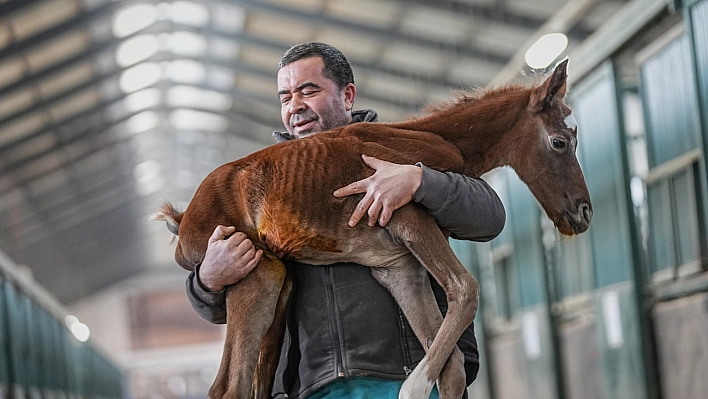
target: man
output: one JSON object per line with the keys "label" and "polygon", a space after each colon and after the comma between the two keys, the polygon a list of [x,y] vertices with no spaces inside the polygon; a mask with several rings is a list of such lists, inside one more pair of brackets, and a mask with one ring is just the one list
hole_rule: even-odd
{"label": "man", "polygon": [[[276,397],[303,398],[364,398],[397,397],[401,382],[425,354],[407,321],[391,296],[372,276],[370,268],[352,264],[317,266],[288,262],[287,266],[295,284],[288,313],[287,329],[273,391]],[[488,240],[499,234],[505,222],[504,209],[496,193],[483,181],[452,173],[436,172],[422,165],[399,165],[364,156],[362,160],[377,171],[370,177],[334,191],[336,197],[365,193],[348,224],[354,226],[367,215],[368,225],[386,225],[394,210],[413,200],[426,208],[440,226],[452,232],[453,237],[479,241]],[[339,49],[322,43],[306,43],[290,48],[281,59],[278,74],[278,94],[282,105],[281,116],[287,131],[273,133],[278,141],[296,139],[350,123],[378,120],[373,110],[352,111],[356,92],[351,67]],[[225,323],[225,287],[237,282],[256,266],[262,254],[243,233],[234,231],[234,227],[218,226],[210,239],[204,261],[187,279],[187,292],[193,307],[206,320],[216,323]],[[457,344],[465,355],[465,368],[468,386],[475,378],[479,367],[476,341],[471,325]],[[446,311],[446,300],[441,288],[433,280],[432,284],[442,311]]]}

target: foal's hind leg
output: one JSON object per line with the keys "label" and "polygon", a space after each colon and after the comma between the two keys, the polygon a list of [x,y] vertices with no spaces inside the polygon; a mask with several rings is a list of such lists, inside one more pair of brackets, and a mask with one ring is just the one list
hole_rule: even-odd
{"label": "foal's hind leg", "polygon": [[262,340],[272,324],[276,307],[286,276],[286,271],[282,262],[271,254],[264,254],[260,262],[245,278],[229,288],[226,295],[227,317],[227,325],[226,338],[222,360],[216,379],[209,392],[209,399],[220,399],[247,398],[252,397],[252,385]]}
{"label": "foal's hind leg", "polygon": [[467,271],[455,256],[446,239],[430,216],[419,208],[410,205],[400,208],[393,216],[386,229],[394,240],[406,246],[410,251],[438,282],[446,293],[448,302],[448,311],[428,352],[401,388],[401,397],[425,398],[420,391],[426,391],[434,384],[448,360],[464,330],[472,323],[477,311],[479,285],[472,275]]}
{"label": "foal's hind leg", "polygon": [[[411,255],[403,264],[390,267],[373,268],[372,273],[377,280],[390,291],[404,313],[416,336],[427,353],[438,331],[443,319],[431,287],[427,270]],[[441,371],[438,381],[438,388],[441,399],[458,399],[462,397],[466,384],[463,354],[455,344],[452,354]],[[428,398],[433,385],[428,386],[424,384],[421,388],[423,397]]]}
{"label": "foal's hind leg", "polygon": [[281,291],[275,311],[273,322],[262,341],[252,386],[253,397],[259,399],[269,399],[272,390],[274,378],[280,355],[286,324],[286,315],[288,300],[292,290],[292,280],[289,274],[286,278]]}

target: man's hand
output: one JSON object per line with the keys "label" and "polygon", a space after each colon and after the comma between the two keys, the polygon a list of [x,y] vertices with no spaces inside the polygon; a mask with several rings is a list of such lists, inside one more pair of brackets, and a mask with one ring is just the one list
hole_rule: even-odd
{"label": "man's hand", "polygon": [[357,206],[348,223],[349,227],[354,227],[367,212],[369,216],[368,225],[375,226],[377,219],[380,226],[385,226],[391,218],[393,211],[410,202],[421,183],[422,175],[422,169],[414,165],[402,165],[380,160],[376,158],[362,155],[363,161],[377,172],[365,179],[350,184],[333,192],[335,197],[342,197],[359,193],[366,193]]}
{"label": "man's hand", "polygon": [[205,288],[214,291],[218,291],[229,285],[234,284],[244,278],[260,261],[262,254],[262,250],[256,250],[251,241],[243,232],[235,232],[235,227],[218,225],[209,240],[204,259],[199,270],[199,280]]}

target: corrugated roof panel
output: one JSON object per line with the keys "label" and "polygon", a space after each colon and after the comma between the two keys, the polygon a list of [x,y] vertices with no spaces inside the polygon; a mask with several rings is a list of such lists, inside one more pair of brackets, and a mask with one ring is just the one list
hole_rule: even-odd
{"label": "corrugated roof panel", "polygon": [[76,0],[50,0],[32,8],[32,9],[21,14],[13,17],[10,23],[16,39],[21,40],[34,34],[47,29],[76,15],[80,9],[80,2]]}
{"label": "corrugated roof panel", "polygon": [[75,86],[83,82],[90,80],[95,74],[95,68],[92,61],[87,61],[81,64],[76,65],[52,76],[39,84],[40,89],[43,95],[48,97]]}
{"label": "corrugated roof panel", "polygon": [[101,94],[98,88],[92,88],[80,92],[67,98],[51,107],[49,111],[54,119],[61,120],[73,114],[77,113],[98,103],[101,99]]}
{"label": "corrugated roof panel", "polygon": [[90,39],[86,33],[82,31],[76,31],[55,39],[48,43],[44,44],[28,53],[27,58],[27,62],[32,70],[40,70],[45,68],[50,65],[66,59],[86,49],[90,43]]}
{"label": "corrugated roof panel", "polygon": [[12,58],[7,61],[0,63],[0,87],[4,87],[13,82],[18,80],[24,75],[26,68],[27,68],[23,57],[19,56]]}
{"label": "corrugated roof panel", "polygon": [[4,155],[5,161],[9,164],[17,162],[21,160],[41,153],[57,145],[57,141],[56,136],[49,134],[43,134],[14,147],[10,152]]}
{"label": "corrugated roof panel", "polygon": [[328,26],[320,28],[315,35],[314,40],[328,43],[338,48],[347,58],[350,62],[355,61],[367,63],[372,63],[377,61],[381,53],[382,46],[385,44],[385,40],[376,36],[364,34],[359,31],[353,31],[345,28]]}
{"label": "corrugated roof panel", "polygon": [[0,147],[17,141],[32,132],[37,130],[44,125],[47,120],[46,114],[42,113],[35,113],[11,122],[5,125],[0,128]]}
{"label": "corrugated roof panel", "polygon": [[276,41],[289,46],[294,44],[311,40],[313,33],[313,26],[303,24],[295,19],[283,16],[260,11],[252,11],[247,14],[246,21],[246,30],[249,34]]}
{"label": "corrugated roof panel", "polygon": [[443,42],[456,43],[461,43],[468,39],[470,30],[470,25],[476,20],[468,15],[461,15],[435,9],[433,3],[430,7],[415,6],[410,8],[404,13],[400,24],[400,28],[402,32],[410,34],[413,36],[424,37]]}
{"label": "corrugated roof panel", "polygon": [[402,43],[393,43],[382,52],[381,59],[384,64],[391,68],[396,68],[418,74],[433,76],[440,73],[446,66],[449,55],[446,52],[428,47],[418,46]]}
{"label": "corrugated roof panel", "polygon": [[356,2],[348,0],[332,0],[327,3],[326,8],[328,14],[367,26],[374,26],[382,28],[386,28],[393,27],[398,20],[401,10],[401,2],[395,1],[361,0]]}
{"label": "corrugated roof panel", "polygon": [[30,85],[30,89],[18,90],[1,98],[0,99],[0,119],[4,118],[32,105],[36,99],[36,92]]}

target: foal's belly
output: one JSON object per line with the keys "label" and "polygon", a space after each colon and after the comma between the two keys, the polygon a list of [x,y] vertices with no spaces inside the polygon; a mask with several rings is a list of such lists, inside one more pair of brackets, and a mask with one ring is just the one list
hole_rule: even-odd
{"label": "foal's belly", "polygon": [[365,226],[353,229],[357,231],[349,239],[337,240],[338,252],[325,251],[307,246],[302,248],[297,255],[291,257],[300,262],[313,265],[327,265],[337,263],[353,263],[371,267],[386,267],[395,266],[404,262],[412,256],[406,247],[392,240],[386,230],[377,226],[373,227]]}

